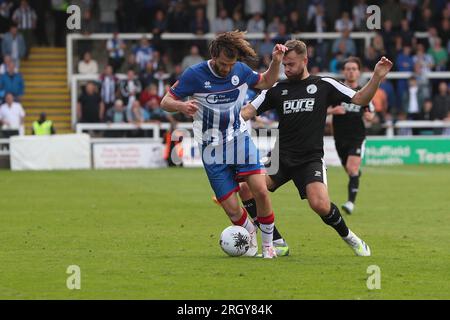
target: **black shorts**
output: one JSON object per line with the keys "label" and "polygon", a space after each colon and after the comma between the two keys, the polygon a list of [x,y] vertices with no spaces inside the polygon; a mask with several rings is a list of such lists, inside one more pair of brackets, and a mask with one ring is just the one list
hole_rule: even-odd
{"label": "black shorts", "polygon": [[365,144],[365,140],[357,141],[343,141],[335,140],[335,146],[339,157],[343,166],[345,167],[349,156],[357,156],[363,158],[364,154]]}
{"label": "black shorts", "polygon": [[323,183],[327,186],[327,179],[326,166],[324,161],[321,159],[319,160],[313,160],[297,166],[291,166],[283,165],[283,161],[280,161],[278,173],[269,176],[275,182],[275,186],[269,189],[269,191],[273,192],[281,186],[291,180],[293,181],[299,192],[301,199],[307,199],[306,188],[307,185],[313,182],[319,182]]}

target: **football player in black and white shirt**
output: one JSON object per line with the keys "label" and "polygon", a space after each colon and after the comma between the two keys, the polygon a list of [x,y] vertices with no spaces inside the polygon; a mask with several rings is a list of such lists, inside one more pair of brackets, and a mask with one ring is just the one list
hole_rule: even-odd
{"label": "football player in black and white shirt", "polygon": [[[346,213],[351,214],[354,209],[354,205],[359,186],[359,179],[361,175],[360,168],[362,158],[364,155],[364,148],[366,135],[366,131],[363,118],[367,121],[371,121],[374,116],[374,107],[372,103],[368,105],[364,106],[343,102],[337,106],[329,107],[327,112],[333,115],[333,133],[337,152],[340,158],[341,162],[349,176],[348,191],[348,201],[341,206]],[[350,57],[343,63],[343,72],[346,85],[355,90],[360,90],[358,82],[360,77],[361,63],[360,59],[356,57]]]}
{"label": "football player in black and white shirt", "polygon": [[303,199],[307,198],[310,206],[322,219],[327,224],[334,228],[348,245],[360,256],[371,256],[370,248],[346,226],[337,206],[330,201],[327,188],[326,168],[323,159],[323,138],[328,106],[341,104],[343,102],[361,105],[367,105],[373,97],[381,82],[394,64],[383,56],[375,67],[373,76],[367,84],[357,92],[332,78],[309,75],[307,68],[308,60],[305,43],[298,40],[289,40],[284,44],[288,49],[285,54],[282,61],[287,79],[276,83],[272,88],[262,91],[260,95],[242,109],[241,114],[244,119],[249,119],[270,109],[275,109],[279,117],[279,136],[277,140],[278,146],[272,153],[271,158],[273,162],[275,156],[279,163],[279,169],[276,174],[266,176],[266,181],[268,188],[271,192],[292,179]]}

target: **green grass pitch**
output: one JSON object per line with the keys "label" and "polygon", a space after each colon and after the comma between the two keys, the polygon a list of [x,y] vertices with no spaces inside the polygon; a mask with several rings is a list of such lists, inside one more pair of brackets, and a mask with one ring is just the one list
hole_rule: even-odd
{"label": "green grass pitch", "polygon": [[[229,223],[221,209],[211,201],[212,192],[202,169],[179,169],[111,171],[31,172],[0,171],[0,299],[450,299],[450,166],[397,166],[393,167],[364,167],[356,211],[352,216],[345,216],[347,224],[371,246],[373,257],[356,257],[332,229],[324,224],[299,197],[292,182],[272,195],[277,224],[291,246],[291,256],[270,261],[253,258],[232,258],[225,256],[218,244],[218,236]],[[328,182],[332,200],[340,205],[345,201],[347,178],[341,168],[328,168]],[[69,290],[66,285],[68,265],[78,265],[81,270],[81,290]],[[366,285],[369,265],[378,265],[381,271],[381,289],[369,290]]]}

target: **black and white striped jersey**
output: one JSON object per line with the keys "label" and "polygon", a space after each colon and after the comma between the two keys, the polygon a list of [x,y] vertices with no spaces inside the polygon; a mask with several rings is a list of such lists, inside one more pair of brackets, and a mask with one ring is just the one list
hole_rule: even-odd
{"label": "black and white striped jersey", "polygon": [[[374,113],[374,107],[372,103],[366,106],[361,106],[351,103],[346,103],[344,102],[339,104],[345,107],[346,113],[341,115],[333,115],[333,133],[335,140],[346,142],[353,142],[361,143],[365,139],[366,135],[366,131],[364,123],[362,119],[363,113],[369,111]],[[358,87],[354,90],[359,90],[362,88]]]}
{"label": "black and white striped jersey", "polygon": [[270,89],[262,91],[251,103],[257,110],[258,115],[270,109],[275,109],[279,117],[279,137],[277,141],[279,145],[280,158],[289,165],[296,166],[310,161],[323,159],[323,139],[328,106],[333,106],[343,102],[350,103],[356,92],[340,82],[330,77],[323,77],[311,75],[308,78],[296,81],[284,80],[277,83]]}

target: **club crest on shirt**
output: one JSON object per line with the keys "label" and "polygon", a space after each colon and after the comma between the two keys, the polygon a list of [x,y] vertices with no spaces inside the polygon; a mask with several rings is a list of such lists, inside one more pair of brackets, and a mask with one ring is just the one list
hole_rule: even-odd
{"label": "club crest on shirt", "polygon": [[317,91],[317,86],[313,84],[312,84],[308,86],[307,87],[306,89],[307,93],[312,94],[316,93]]}
{"label": "club crest on shirt", "polygon": [[233,75],[231,79],[231,83],[235,86],[239,84],[239,77],[237,75]]}

